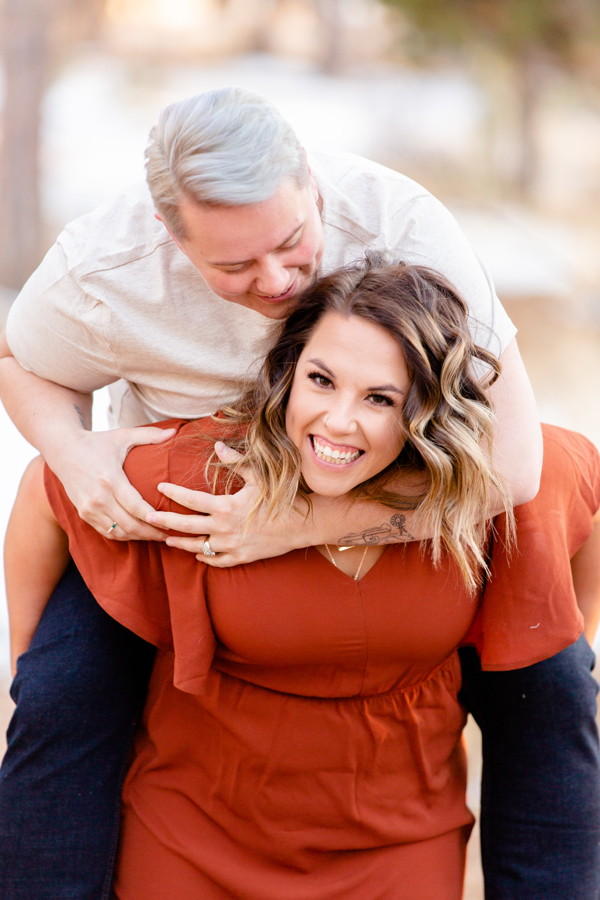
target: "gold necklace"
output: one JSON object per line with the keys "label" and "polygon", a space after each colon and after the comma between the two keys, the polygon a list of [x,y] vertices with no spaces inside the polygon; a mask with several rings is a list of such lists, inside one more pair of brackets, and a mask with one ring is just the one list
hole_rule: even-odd
{"label": "gold necklace", "polygon": [[[366,555],[368,549],[368,545],[366,545],[359,565],[357,570],[354,576],[352,576],[355,581],[358,581],[360,572],[362,568]],[[329,545],[325,544],[326,549],[331,561],[336,569],[339,569],[332,554],[330,550]],[[348,547],[343,547],[342,549],[351,549]]]}

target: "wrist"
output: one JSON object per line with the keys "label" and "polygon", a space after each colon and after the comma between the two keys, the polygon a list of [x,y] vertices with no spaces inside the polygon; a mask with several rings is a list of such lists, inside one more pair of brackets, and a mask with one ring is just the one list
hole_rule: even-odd
{"label": "wrist", "polygon": [[342,523],[344,511],[338,507],[340,501],[314,494],[311,498],[310,509],[304,501],[297,501],[296,526],[292,534],[295,549],[302,549],[306,547],[337,543],[339,535],[343,533]]}
{"label": "wrist", "polygon": [[37,448],[50,469],[61,479],[61,472],[73,465],[74,459],[84,459],[87,452],[86,445],[92,433],[84,430],[80,425],[69,423],[55,431],[52,429],[45,429],[42,440],[38,441]]}

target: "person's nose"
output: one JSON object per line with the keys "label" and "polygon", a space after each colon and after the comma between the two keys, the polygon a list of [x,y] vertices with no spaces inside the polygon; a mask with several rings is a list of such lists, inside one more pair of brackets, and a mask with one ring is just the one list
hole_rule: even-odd
{"label": "person's nose", "polygon": [[324,424],[333,439],[351,435],[356,432],[358,427],[357,420],[357,411],[353,402],[348,398],[340,397],[336,397],[329,405],[328,409],[324,416]]}
{"label": "person's nose", "polygon": [[291,285],[290,273],[278,258],[268,258],[261,262],[260,266],[255,282],[256,288],[259,293],[267,296],[276,297],[285,292]]}

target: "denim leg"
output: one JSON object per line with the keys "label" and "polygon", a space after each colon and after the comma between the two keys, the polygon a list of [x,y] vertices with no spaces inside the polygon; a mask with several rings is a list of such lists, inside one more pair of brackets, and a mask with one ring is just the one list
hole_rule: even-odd
{"label": "denim leg", "polygon": [[463,701],[482,729],[483,747],[481,840],[486,900],[597,900],[600,896],[600,756],[595,714],[598,687],[591,674],[595,657],[583,635],[578,641],[550,659],[522,669],[503,672],[482,672],[476,652],[469,647],[460,651],[463,670]]}
{"label": "denim leg", "polygon": [[112,873],[118,833],[120,792],[135,727],[143,706],[156,649],[111,619],[97,604],[72,563],[56,590],[44,613],[28,652],[21,656],[11,693],[17,705],[7,733],[8,748],[0,772],[0,899],[5,900],[102,900],[110,896]]}

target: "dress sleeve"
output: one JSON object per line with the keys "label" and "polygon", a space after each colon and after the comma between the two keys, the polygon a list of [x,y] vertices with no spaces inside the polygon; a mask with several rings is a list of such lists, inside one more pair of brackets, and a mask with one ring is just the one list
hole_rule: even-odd
{"label": "dress sleeve", "polygon": [[583,631],[583,618],[578,608],[571,573],[570,560],[591,533],[594,515],[600,506],[600,458],[595,447],[583,436],[560,428],[544,425],[544,458],[540,490],[534,501],[515,508],[517,528],[517,546],[510,552],[506,551],[504,515],[497,518],[491,560],[491,573],[477,618],[465,642],[477,646],[484,670],[507,670],[528,666],[554,655],[575,641]]}
{"label": "dress sleeve", "polygon": [[[101,535],[79,517],[56,476],[46,467],[45,482],[48,498],[57,520],[68,536],[71,555],[92,594],[107,613],[148,642],[175,653],[175,686],[189,693],[202,693],[216,645],[205,597],[206,565],[195,558],[194,554],[153,541],[113,541]],[[170,422],[160,423],[158,427],[177,427],[177,436],[164,444],[135,447],[128,455],[125,470],[133,485],[154,508],[185,513],[189,511],[172,502],[156,489],[160,482],[169,481],[195,489],[208,490],[203,467],[208,453],[219,433],[208,439],[199,435],[197,423]]]}

